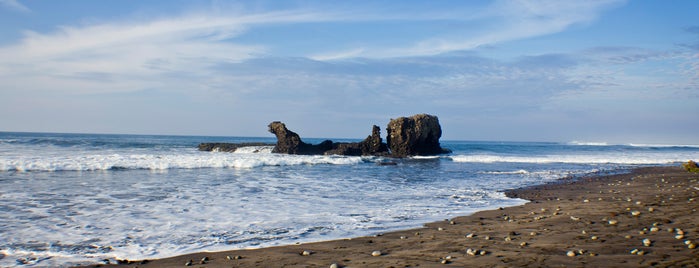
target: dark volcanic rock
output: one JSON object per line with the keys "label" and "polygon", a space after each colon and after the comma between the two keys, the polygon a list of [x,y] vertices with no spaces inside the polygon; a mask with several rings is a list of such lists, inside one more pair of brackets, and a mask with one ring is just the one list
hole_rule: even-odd
{"label": "dark volcanic rock", "polygon": [[329,155],[333,154],[338,155],[366,156],[369,155],[388,155],[388,148],[386,144],[382,142],[382,139],[380,135],[380,129],[378,126],[374,125],[372,129],[372,134],[362,141],[357,143],[333,143],[333,149],[325,152],[324,154]]}
{"label": "dark volcanic rock", "polygon": [[401,117],[390,121],[387,127],[387,143],[393,157],[402,157],[418,155],[435,155],[449,152],[449,150],[441,148],[439,141],[442,133],[438,118],[436,116],[424,114],[420,114],[409,117]]}
{"label": "dark volcanic rock", "polygon": [[361,142],[355,143],[335,143],[329,140],[324,141],[317,145],[308,144],[302,141],[298,134],[286,128],[285,124],[276,121],[269,124],[269,131],[277,136],[277,143],[273,151],[275,153],[297,154],[304,155],[313,155],[318,154],[333,155],[331,154],[356,156],[365,155],[386,155],[388,151],[386,144],[382,142],[380,135],[380,130],[378,126],[374,126],[371,135]]}
{"label": "dark volcanic rock", "polygon": [[411,117],[401,117],[390,121],[387,128],[387,144],[382,141],[379,127],[374,124],[371,134],[361,142],[347,143],[336,143],[326,140],[316,145],[303,142],[298,134],[286,128],[284,123],[276,121],[269,124],[269,132],[275,135],[277,139],[277,144],[255,143],[200,143],[199,150],[205,151],[214,151],[235,152],[239,147],[254,146],[274,146],[273,153],[308,155],[324,155],[379,156],[404,157],[418,155],[433,155],[451,152],[440,147],[441,128],[437,117],[425,114],[419,114]]}
{"label": "dark volcanic rock", "polygon": [[298,134],[286,128],[285,124],[278,121],[275,121],[269,124],[269,132],[274,134],[277,138],[277,143],[273,150],[273,153],[298,154],[303,155],[313,155],[322,154],[326,151],[333,149],[333,142],[329,140],[324,141],[317,145],[308,144],[302,141]]}

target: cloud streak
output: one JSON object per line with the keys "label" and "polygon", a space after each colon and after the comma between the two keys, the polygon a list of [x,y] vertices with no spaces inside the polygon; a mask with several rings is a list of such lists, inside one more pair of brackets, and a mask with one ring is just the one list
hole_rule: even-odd
{"label": "cloud streak", "polygon": [[18,0],[0,0],[0,6],[18,12],[27,13],[31,12],[31,10],[25,6],[21,4]]}

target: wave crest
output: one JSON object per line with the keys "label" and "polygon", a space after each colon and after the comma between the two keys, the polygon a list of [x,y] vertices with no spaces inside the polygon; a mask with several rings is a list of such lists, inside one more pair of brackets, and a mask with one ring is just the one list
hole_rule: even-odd
{"label": "wave crest", "polygon": [[217,168],[253,168],[263,166],[313,165],[320,164],[345,165],[357,164],[362,162],[361,157],[328,156],[311,156],[287,155],[264,153],[221,153],[199,152],[201,153],[181,154],[111,154],[107,155],[99,154],[63,156],[43,156],[29,158],[25,157],[0,157],[0,171],[84,171],[107,170],[129,170],[138,169],[157,170],[180,169]]}

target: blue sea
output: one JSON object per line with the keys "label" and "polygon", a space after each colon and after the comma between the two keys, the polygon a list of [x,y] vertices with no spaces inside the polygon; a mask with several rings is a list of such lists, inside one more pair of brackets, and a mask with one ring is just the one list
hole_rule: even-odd
{"label": "blue sea", "polygon": [[[186,253],[272,246],[369,235],[400,229],[419,227],[426,223],[493,208],[523,204],[525,200],[506,198],[502,190],[549,182],[562,177],[599,173],[621,172],[639,166],[677,165],[690,159],[699,159],[699,145],[656,145],[585,143],[442,141],[442,146],[454,151],[446,156],[388,159],[377,157],[307,156],[272,154],[271,147],[244,148],[234,153],[197,151],[199,142],[277,142],[274,138],[68,134],[0,132],[0,267],[50,267],[100,263],[104,260],[161,258]],[[384,161],[395,161],[398,165],[377,165]],[[322,139],[305,139],[311,143],[319,143]]]}

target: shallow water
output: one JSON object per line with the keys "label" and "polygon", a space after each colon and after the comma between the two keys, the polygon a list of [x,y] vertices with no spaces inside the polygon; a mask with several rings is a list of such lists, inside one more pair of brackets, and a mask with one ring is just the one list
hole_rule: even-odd
{"label": "shallow water", "polygon": [[4,216],[0,218],[0,250],[2,267],[66,266],[81,263],[96,263],[103,259],[132,259],[157,258],[198,251],[257,247],[358,236],[420,226],[425,223],[496,207],[523,204],[523,200],[505,198],[500,190],[545,182],[565,176],[610,171],[645,165],[670,165],[699,157],[699,148],[691,146],[646,146],[495,142],[442,142],[442,146],[453,150],[453,154],[437,157],[422,157],[397,160],[396,166],[382,166],[375,163],[386,159],[371,157],[315,156],[276,155],[257,148],[245,153],[200,152],[195,149],[198,142],[275,142],[268,138],[103,135],[0,133],[0,211]]}

